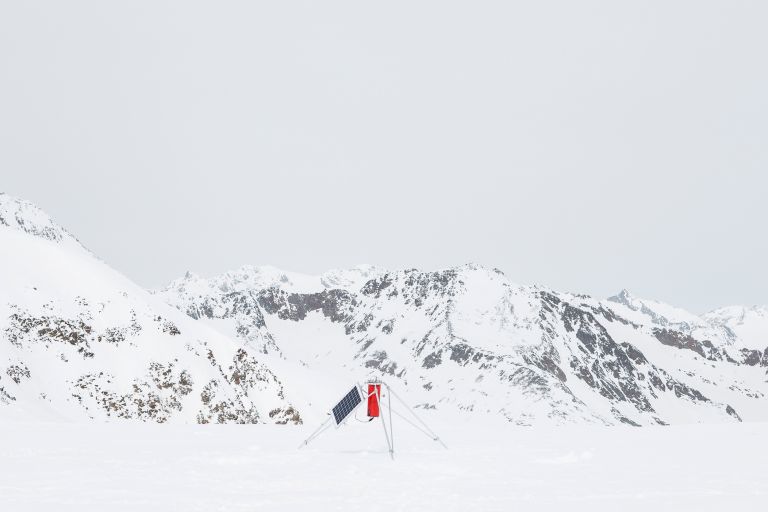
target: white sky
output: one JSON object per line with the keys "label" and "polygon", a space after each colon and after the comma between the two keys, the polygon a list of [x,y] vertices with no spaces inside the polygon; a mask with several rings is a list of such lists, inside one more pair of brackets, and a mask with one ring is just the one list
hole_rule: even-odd
{"label": "white sky", "polygon": [[765,233],[768,145],[768,3],[735,1],[361,2],[0,2],[0,190],[35,201],[105,260],[145,286],[158,286],[190,269],[205,275],[252,263],[311,273],[362,263],[432,269],[472,261],[503,269],[512,280],[604,296],[623,288],[698,311],[733,303],[768,303],[768,241]]}

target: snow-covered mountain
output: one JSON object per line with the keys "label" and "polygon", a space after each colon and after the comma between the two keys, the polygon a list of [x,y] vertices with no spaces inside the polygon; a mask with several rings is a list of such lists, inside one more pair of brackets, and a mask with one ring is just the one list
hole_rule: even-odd
{"label": "snow-covered mountain", "polygon": [[355,277],[334,281],[248,266],[207,280],[189,273],[156,294],[191,317],[243,341],[274,360],[289,374],[286,385],[303,410],[313,410],[312,395],[304,390],[338,378],[338,383],[380,375],[400,385],[420,407],[485,415],[500,415],[517,424],[589,422],[603,424],[654,424],[768,419],[766,371],[768,364],[768,327],[761,309],[739,310],[724,309],[701,317],[658,302],[634,298],[626,291],[605,300],[512,283],[499,271],[471,264],[435,272],[405,270],[392,272],[366,267],[333,274]]}
{"label": "snow-covered mountain", "polygon": [[175,310],[99,260],[33,204],[0,193],[0,418],[131,419],[160,422],[300,422],[300,416],[287,399],[281,381],[248,344],[231,339]]}
{"label": "snow-covered mountain", "polygon": [[768,419],[768,309],[728,307],[699,316],[659,302],[638,298],[625,291],[607,300],[512,283],[502,272],[472,264],[438,271],[388,270],[364,265],[311,277],[267,267],[248,266],[207,279],[190,273],[150,294],[101,261],[33,204],[0,194],[0,417],[51,417],[193,422],[297,422],[321,417],[349,384],[371,377],[385,377],[419,407],[456,416],[504,418],[521,426],[544,423],[651,424]]}

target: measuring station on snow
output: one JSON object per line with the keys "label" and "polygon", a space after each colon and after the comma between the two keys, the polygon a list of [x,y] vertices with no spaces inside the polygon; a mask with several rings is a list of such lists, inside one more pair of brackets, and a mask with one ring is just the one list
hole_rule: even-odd
{"label": "measuring station on snow", "polygon": [[[384,432],[390,456],[394,457],[393,415],[404,421],[444,447],[448,448],[442,441],[426,424],[405,401],[400,398],[385,382],[378,380],[371,380],[366,383],[365,387],[357,384],[332,408],[327,419],[298,447],[302,448],[332,426],[341,427],[352,413],[365,401],[367,405],[367,415],[370,423],[379,417]],[[392,405],[392,397],[396,400],[396,404],[401,406],[411,415],[412,419]]]}

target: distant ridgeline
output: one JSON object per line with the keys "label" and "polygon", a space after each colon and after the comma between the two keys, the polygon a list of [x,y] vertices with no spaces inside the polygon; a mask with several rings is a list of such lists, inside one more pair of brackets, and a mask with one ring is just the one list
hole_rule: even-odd
{"label": "distant ridgeline", "polygon": [[389,271],[369,266],[328,272],[320,276],[303,276],[268,267],[245,267],[206,280],[191,273],[150,294],[102,262],[34,205],[5,195],[0,196],[0,418],[51,418],[195,422],[300,423],[305,415],[323,416],[322,407],[353,382],[380,375],[397,384],[417,406],[436,414],[470,415],[478,420],[503,418],[516,425],[587,423],[640,425],[768,420],[768,307],[728,307],[699,316],[655,301],[639,299],[625,291],[606,300],[511,283],[500,271],[471,264],[434,272],[414,270]]}

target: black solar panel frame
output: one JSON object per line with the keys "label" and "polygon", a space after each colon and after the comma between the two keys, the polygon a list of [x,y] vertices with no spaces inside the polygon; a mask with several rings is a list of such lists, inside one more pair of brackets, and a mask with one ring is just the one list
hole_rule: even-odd
{"label": "black solar panel frame", "polygon": [[333,407],[332,412],[337,426],[342,424],[345,419],[356,407],[362,403],[362,398],[359,389],[355,386]]}

